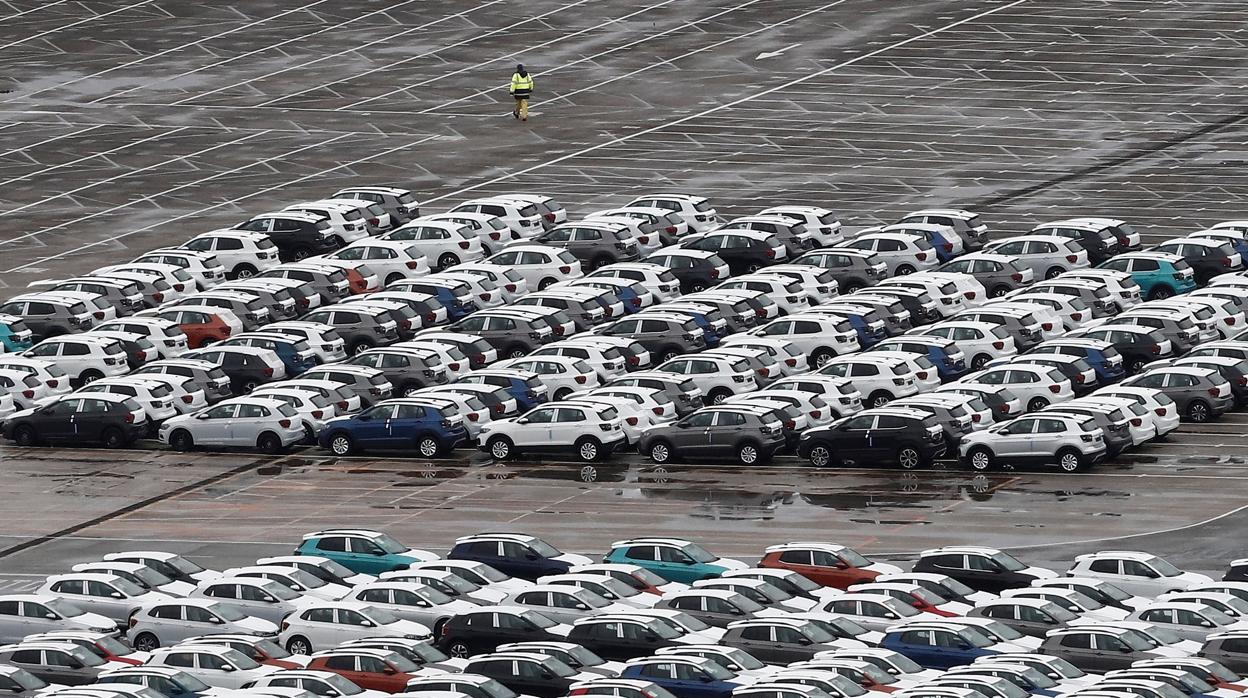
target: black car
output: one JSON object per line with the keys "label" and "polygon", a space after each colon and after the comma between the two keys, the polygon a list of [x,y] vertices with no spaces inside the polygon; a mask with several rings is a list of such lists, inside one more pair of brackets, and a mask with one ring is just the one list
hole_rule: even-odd
{"label": "black car", "polygon": [[943,431],[935,416],[912,409],[886,407],[862,411],[826,426],[807,430],[801,435],[797,453],[818,467],[840,464],[896,465],[906,469],[913,469],[930,463],[944,454],[946,449]]}
{"label": "black car", "polygon": [[678,281],[682,293],[694,293],[703,291],[725,280],[730,271],[728,264],[714,252],[695,249],[665,248],[648,257],[643,261],[666,267]]}
{"label": "black car", "polygon": [[962,547],[958,546],[923,551],[913,567],[913,572],[933,573],[947,576],[975,590],[998,594],[1006,589],[1028,587],[1038,578],[1053,576],[1051,571],[1030,567],[1011,556],[996,549],[977,547]]}
{"label": "black car", "polygon": [[333,251],[340,247],[332,233],[328,218],[305,213],[287,211],[260,215],[238,224],[235,229],[246,230],[265,233],[278,249],[280,258],[284,261],[300,260],[308,257]]}
{"label": "black car", "polygon": [[281,368],[280,360],[275,366],[264,359],[257,350],[251,347],[227,346],[216,346],[189,351],[182,358],[203,360],[220,366],[229,378],[232,392],[240,395],[247,394],[257,387],[275,379],[275,368]]}
{"label": "black car", "polygon": [[1248,559],[1238,559],[1233,561],[1230,566],[1224,574],[1222,578],[1223,581],[1248,581]]}
{"label": "black car", "polygon": [[1070,239],[1076,241],[1087,251],[1091,265],[1096,266],[1106,261],[1121,251],[1117,236],[1108,229],[1083,223],[1073,222],[1060,222],[1040,225],[1032,230],[1030,234],[1043,235],[1053,235]]}
{"label": "black car", "polygon": [[522,579],[533,581],[545,576],[566,573],[573,564],[561,558],[563,553],[539,538],[518,534],[491,534],[485,533],[458,539],[446,559],[467,560],[484,563],[505,574]]}
{"label": "black car", "polygon": [[1244,268],[1244,261],[1229,243],[1213,239],[1195,238],[1181,238],[1167,241],[1150,249],[1154,251],[1165,252],[1182,257],[1192,268],[1198,285],[1205,286],[1213,277],[1223,274],[1238,271]]}
{"label": "black car", "polygon": [[613,616],[598,616],[581,620],[574,624],[565,641],[580,645],[606,660],[625,660],[653,655],[657,649],[679,645],[682,634],[671,625],[657,619],[631,618],[627,619]]}
{"label": "black car", "polygon": [[147,428],[146,420],[140,418],[141,406],[128,396],[102,393],[87,396],[75,394],[66,395],[43,406],[15,413],[0,423],[0,434],[22,447],[62,443],[101,445],[110,448],[127,447],[143,436]]}
{"label": "black car", "polygon": [[722,405],[701,410],[669,424],[653,427],[642,433],[637,450],[659,465],[681,460],[731,460],[746,465],[763,464],[786,445],[782,422],[769,411],[738,405]]}
{"label": "black car", "polygon": [[1159,330],[1140,325],[1106,324],[1078,335],[1082,338],[1107,341],[1122,357],[1128,375],[1139,373],[1146,364],[1159,359],[1168,358],[1173,355],[1172,344]]}
{"label": "black car", "polygon": [[262,272],[253,278],[262,278],[289,279],[301,282],[309,289],[320,295],[324,301],[323,305],[337,302],[348,295],[349,283],[344,270],[302,264],[280,265]]}
{"label": "black car", "polygon": [[576,671],[557,658],[530,652],[497,652],[472,658],[462,668],[462,672],[485,676],[493,679],[521,695],[536,696],[540,698],[555,698],[566,695],[570,687],[575,681]]}
{"label": "black car", "polygon": [[678,243],[682,248],[713,253],[725,261],[733,275],[748,274],[783,260],[787,254],[784,244],[775,235],[763,235],[753,231],[735,231],[731,233],[712,232],[703,235],[687,236]]}
{"label": "black car", "polygon": [[562,637],[548,631],[558,625],[547,617],[534,611],[498,608],[455,615],[443,624],[440,635],[435,642],[438,648],[453,657],[462,658],[493,651],[500,645],[515,642],[542,641],[563,641]]}

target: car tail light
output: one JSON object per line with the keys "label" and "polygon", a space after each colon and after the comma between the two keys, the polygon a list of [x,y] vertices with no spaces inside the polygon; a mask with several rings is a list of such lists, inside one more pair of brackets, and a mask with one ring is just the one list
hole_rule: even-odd
{"label": "car tail light", "polygon": [[59,383],[59,379],[50,379],[46,381],[46,385],[53,388],[58,387]]}
{"label": "car tail light", "polygon": [[1155,414],[1159,416],[1164,416],[1167,414],[1167,410],[1163,407],[1159,407],[1154,409]]}
{"label": "car tail light", "polygon": [[648,235],[638,236],[638,242],[643,245],[649,245],[650,240]]}
{"label": "car tail light", "polygon": [[405,263],[406,268],[415,270],[419,268],[420,264],[419,260],[410,260]]}
{"label": "car tail light", "polygon": [[1235,322],[1234,318],[1229,316],[1225,318],[1224,319],[1225,324],[1234,326]]}
{"label": "car tail light", "polygon": [[994,349],[1000,350],[1004,349],[1005,345],[1003,341],[994,341],[993,344]]}
{"label": "car tail light", "polygon": [[323,417],[323,411],[321,410],[314,410],[310,413],[314,418],[319,419]]}
{"label": "car tail light", "polygon": [[1085,377],[1082,375],[1084,374],[1080,374],[1074,377],[1075,381],[1076,382],[1081,384],[1085,382]]}
{"label": "car tail light", "polygon": [[1053,327],[1052,323],[1047,322],[1042,324],[1042,327],[1044,331],[1052,331]]}
{"label": "car tail light", "polygon": [[137,625],[138,621],[137,617],[132,614],[128,620],[128,627],[133,628]]}
{"label": "car tail light", "polygon": [[517,289],[517,285],[513,283],[510,283],[505,285],[505,289],[509,292],[515,292]]}
{"label": "car tail light", "polygon": [[105,313],[102,311],[95,311],[93,314],[96,319],[103,320],[105,317]]}
{"label": "car tail light", "polygon": [[770,259],[774,259],[776,255],[774,248],[769,248],[765,251],[765,255]]}
{"label": "car tail light", "polygon": [[188,394],[181,396],[181,400],[186,404],[193,404],[193,396]]}
{"label": "car tail light", "polygon": [[1010,279],[1016,282],[1023,282],[1023,275],[1020,273],[1012,273]]}
{"label": "car tail light", "polygon": [[954,248],[953,244],[951,243],[944,243],[943,245],[944,249],[948,252],[952,252]]}
{"label": "car tail light", "polygon": [[587,380],[586,376],[582,374],[583,375],[577,375],[574,379],[576,383],[581,384],[585,384]]}
{"label": "car tail light", "polygon": [[641,306],[641,300],[639,297],[635,297],[628,300],[631,306],[636,308]]}
{"label": "car tail light", "polygon": [[25,398],[29,399],[33,399],[35,395],[35,391],[27,389],[29,390],[23,390],[22,394]]}
{"label": "car tail light", "polygon": [[157,302],[162,302],[164,298],[163,292],[157,292],[153,294],[153,300]]}
{"label": "car tail light", "polygon": [[1142,425],[1142,419],[1137,417],[1130,420],[1130,424],[1133,426],[1138,427]]}
{"label": "car tail light", "polygon": [[965,298],[973,300],[978,294],[974,291],[965,291],[964,294]]}
{"label": "car tail light", "polygon": [[601,431],[608,432],[613,429],[613,425],[609,423],[602,423],[598,425]]}
{"label": "car tail light", "polygon": [[[283,620],[281,624],[281,631],[284,632],[288,630],[290,626],[289,622],[284,620]],[[445,635],[445,630],[444,633]]]}
{"label": "car tail light", "polygon": [[1092,435],[1086,434],[1081,434],[1081,440],[1086,443],[1090,443],[1093,442],[1094,438]]}
{"label": "car tail light", "polygon": [[490,406],[491,411],[497,414],[502,414],[504,410],[502,403],[497,403]]}
{"label": "car tail light", "polygon": [[556,218],[555,214],[553,213],[546,213],[545,215],[544,213],[544,218],[549,222],[555,222]]}
{"label": "car tail light", "polygon": [[791,420],[785,420],[783,424],[784,428],[791,430],[796,427],[795,421]]}
{"label": "car tail light", "polygon": [[915,255],[917,260],[922,261],[926,261],[928,258],[928,252],[920,252]]}
{"label": "car tail light", "polygon": [[626,418],[627,423],[631,426],[636,426],[638,423],[638,418],[635,416],[630,416]]}
{"label": "car tail light", "polygon": [[559,266],[559,272],[563,274],[567,274],[571,273],[571,267],[566,265]]}
{"label": "car tail light", "polygon": [[475,422],[479,420],[479,413],[475,412],[471,412],[466,415],[469,421]]}
{"label": "car tail light", "polygon": [[709,274],[711,278],[719,278],[719,269],[717,268],[712,268]]}
{"label": "car tail light", "polygon": [[792,367],[796,367],[797,363],[797,358],[789,358],[785,360],[786,365]]}
{"label": "car tail light", "polygon": [[1231,261],[1228,257],[1224,257],[1220,260],[1223,267],[1231,267]]}
{"label": "car tail light", "polygon": [[667,226],[665,229],[666,232],[673,235],[677,233],[677,229],[676,226]]}
{"label": "car tail light", "polygon": [[411,328],[411,324],[410,320],[406,319],[399,320],[399,325],[402,329],[407,330]]}
{"label": "car tail light", "polygon": [[765,367],[761,367],[756,369],[756,372],[761,376],[767,377],[766,376],[768,375],[768,371]]}
{"label": "car tail light", "polygon": [[1071,263],[1076,263],[1078,259],[1077,255],[1066,255],[1066,260]]}
{"label": "car tail light", "polygon": [[490,239],[495,240],[500,240],[501,236],[500,232],[496,231],[491,231],[489,234]]}
{"label": "car tail light", "polygon": [[625,359],[629,365],[636,366],[640,363],[638,356],[632,355],[634,356],[629,356]]}
{"label": "car tail light", "polygon": [[341,410],[346,410],[349,406],[349,402],[344,400],[336,402],[336,407]]}
{"label": "car tail light", "polygon": [[822,413],[821,410],[813,410],[808,413],[812,419],[819,419]]}
{"label": "car tail light", "polygon": [[1160,354],[1161,352],[1161,346],[1157,344],[1153,344],[1151,348],[1151,353],[1156,354]]}
{"label": "car tail light", "polygon": [[266,377],[272,377],[273,373],[273,368],[269,367],[264,367],[262,371]]}
{"label": "car tail light", "polygon": [[184,284],[180,283],[174,283],[173,286],[174,290],[179,291],[179,292],[185,290],[185,288]]}
{"label": "car tail light", "polygon": [[661,416],[664,412],[662,407],[655,407],[651,409],[653,413]]}
{"label": "car tail light", "polygon": [[982,415],[978,413],[976,413],[971,415],[972,422],[974,423],[978,423],[981,421]]}
{"label": "car tail light", "polygon": [[1208,389],[1208,393],[1212,396],[1216,397],[1220,395],[1220,388],[1214,387]]}
{"label": "car tail light", "polygon": [[290,428],[291,424],[291,420],[287,419],[279,419],[279,425],[283,428]]}
{"label": "car tail light", "polygon": [[995,406],[995,409],[999,410],[1002,415],[1009,415],[1010,413],[1008,406],[1009,405],[1003,404]]}
{"label": "car tail light", "polygon": [[1050,392],[1057,394],[1061,389],[1059,384],[1053,384],[1049,386]]}
{"label": "car tail light", "polygon": [[1082,319],[1082,313],[1078,312],[1074,313],[1072,313],[1071,318],[1072,316],[1072,320],[1079,321]]}
{"label": "car tail light", "polygon": [[448,364],[449,370],[453,371],[457,371],[460,369],[460,365],[456,362],[452,362]]}
{"label": "car tail light", "polygon": [[[124,418],[124,421],[129,424],[134,422],[135,418],[135,414],[132,412],[127,412]],[[1211,393],[1212,392],[1216,394],[1216,391],[1211,389]]]}
{"label": "car tail light", "polygon": [[903,386],[907,384],[907,380],[903,378],[894,378],[893,381],[894,385]]}

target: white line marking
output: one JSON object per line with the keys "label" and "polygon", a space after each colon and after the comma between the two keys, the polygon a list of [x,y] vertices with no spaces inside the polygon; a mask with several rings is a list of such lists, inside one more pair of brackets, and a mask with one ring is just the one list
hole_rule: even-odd
{"label": "white line marking", "polygon": [[107,16],[145,5],[149,4],[155,0],[144,0],[134,4],[122,7],[100,14],[94,15],[78,21],[29,36],[0,46],[0,50],[6,49],[44,36],[62,31],[76,26],[94,21]]}
{"label": "white line marking", "polygon": [[1007,3],[891,44],[773,87],[660,125],[608,140],[526,168],[439,196],[424,200],[425,204],[457,196],[515,178],[592,152],[699,118],[706,115],[713,114],[845,68],[890,50],[904,46],[959,26],[1028,2],[1028,0],[1014,0]]}
{"label": "white line marking", "polygon": [[56,0],[55,2],[45,3],[30,9],[18,12],[14,14],[3,17],[0,17],[0,23],[34,12],[46,9],[70,1],[68,0]]}
{"label": "white line marking", "polygon": [[[163,132],[147,138],[132,142],[104,151],[84,156],[68,162],[46,168],[27,174],[0,181],[0,188],[16,182],[38,176],[42,176],[58,169],[74,165],[94,158],[104,156],[154,140],[167,137],[181,131],[186,130],[190,127],[179,127],[171,131]],[[0,245],[12,241],[0,240]]]}
{"label": "white line marking", "polygon": [[31,149],[35,147],[66,138],[68,138],[92,131],[104,125],[95,125],[90,127],[48,138],[40,141],[2,152],[0,152],[0,157],[4,157]]}
{"label": "white line marking", "polygon": [[[37,266],[52,260],[59,259],[75,254],[85,249],[112,242],[165,225],[197,216],[209,211],[234,204],[263,194],[321,176],[340,169],[386,156],[392,153],[408,149],[439,136],[431,135],[412,142],[372,154],[366,157],[336,165],[332,167],[238,197],[192,211],[161,222],[151,224],[120,234],[81,245],[74,249],[38,259],[0,273],[10,273]],[[218,176],[232,173],[276,158],[268,158],[233,170],[222,172]],[[299,149],[304,150],[320,146],[351,134],[343,134],[333,139]],[[294,153],[287,153],[277,158],[289,156]]]}

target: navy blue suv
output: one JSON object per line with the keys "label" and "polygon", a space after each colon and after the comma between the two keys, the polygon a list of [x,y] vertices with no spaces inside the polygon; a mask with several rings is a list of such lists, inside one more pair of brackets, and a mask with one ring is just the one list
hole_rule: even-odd
{"label": "navy blue suv", "polygon": [[413,399],[385,400],[356,415],[333,418],[326,422],[319,435],[319,445],[340,457],[366,450],[414,450],[417,455],[427,458],[446,456],[458,445],[469,440],[461,416],[450,414],[442,408]]}
{"label": "navy blue suv", "polygon": [[579,555],[564,553],[539,538],[523,534],[503,533],[483,533],[458,539],[455,545],[447,555],[447,559],[467,560],[484,563],[507,575],[532,581],[544,576],[564,574],[573,566],[592,563],[589,558]]}
{"label": "navy blue suv", "polygon": [[1059,338],[1043,342],[1029,350],[1025,354],[1058,354],[1084,359],[1095,371],[1098,385],[1103,386],[1118,382],[1127,375],[1123,356],[1109,341],[1087,338]]}

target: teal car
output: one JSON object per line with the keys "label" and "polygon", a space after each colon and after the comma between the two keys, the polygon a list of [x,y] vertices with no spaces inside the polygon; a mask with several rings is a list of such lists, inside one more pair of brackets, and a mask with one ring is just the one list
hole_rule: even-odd
{"label": "teal car", "polygon": [[411,565],[438,559],[437,554],[407,547],[385,533],[363,529],[333,529],[306,534],[294,554],[328,558],[357,573],[377,575],[383,572],[408,569]]}
{"label": "teal car", "polygon": [[1128,272],[1140,288],[1141,296],[1148,300],[1163,299],[1191,291],[1197,288],[1194,270],[1183,258],[1172,254],[1160,252],[1138,252],[1119,255],[1101,264],[1099,268]]}
{"label": "teal car", "polygon": [[603,558],[603,562],[638,565],[672,582],[687,583],[705,579],[717,578],[727,571],[749,568],[747,564],[737,560],[717,557],[695,543],[686,540],[670,538],[638,538],[614,543],[609,553]]}
{"label": "teal car", "polygon": [[5,352],[18,352],[30,349],[33,345],[33,337],[32,333],[25,324],[22,318],[10,315],[0,314],[0,348]]}

